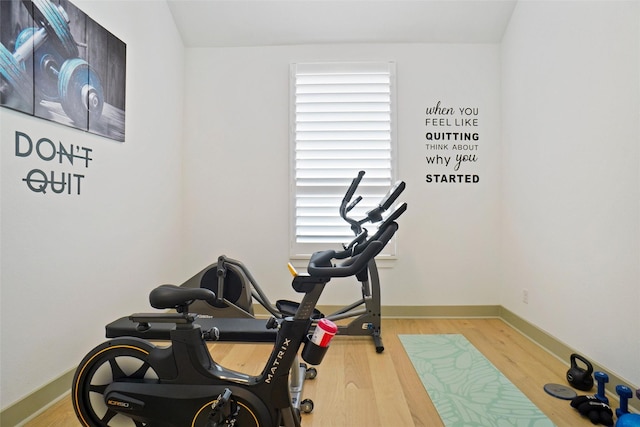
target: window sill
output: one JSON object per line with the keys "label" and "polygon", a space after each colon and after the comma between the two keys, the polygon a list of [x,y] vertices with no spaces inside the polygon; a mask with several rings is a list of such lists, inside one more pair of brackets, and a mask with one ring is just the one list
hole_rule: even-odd
{"label": "window sill", "polygon": [[[385,255],[380,255],[375,258],[377,267],[380,269],[391,268],[395,267],[395,264],[397,260],[397,256]],[[289,257],[289,259],[291,264],[297,269],[301,270],[306,270],[310,257],[310,255],[293,255]]]}

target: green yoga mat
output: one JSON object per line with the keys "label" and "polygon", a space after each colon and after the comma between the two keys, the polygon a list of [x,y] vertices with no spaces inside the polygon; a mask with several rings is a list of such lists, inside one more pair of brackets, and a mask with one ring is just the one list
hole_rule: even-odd
{"label": "green yoga mat", "polygon": [[443,335],[398,335],[412,363],[446,427],[469,427],[473,426],[500,427],[549,427],[554,425],[544,414],[463,336],[458,334],[447,334]]}

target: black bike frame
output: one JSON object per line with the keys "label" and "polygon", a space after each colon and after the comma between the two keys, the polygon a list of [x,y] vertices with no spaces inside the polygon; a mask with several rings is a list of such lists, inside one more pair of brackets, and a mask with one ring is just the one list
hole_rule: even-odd
{"label": "black bike frame", "polygon": [[[215,298],[214,293],[206,289],[188,289],[167,285],[155,288],[150,297],[151,305],[158,309],[176,308],[179,313],[141,314],[148,322],[175,323],[175,328],[170,331],[171,347],[157,347],[145,340],[131,337],[116,338],[97,347],[85,357],[75,374],[72,394],[74,409],[84,426],[106,425],[114,415],[120,414],[133,420],[137,426],[158,427],[208,427],[228,424],[209,418],[218,416],[212,408],[218,406],[218,396],[231,396],[239,414],[229,416],[228,420],[237,420],[238,427],[300,427],[300,419],[291,401],[289,376],[301,346],[305,343],[302,357],[311,364],[319,364],[327,348],[318,347],[308,339],[314,310],[326,284],[334,277],[346,277],[360,274],[387,243],[398,229],[398,225],[392,219],[384,222],[376,234],[356,248],[339,252],[331,250],[313,253],[307,269],[308,274],[295,276],[291,285],[295,291],[304,295],[294,315],[275,321],[278,329],[274,347],[261,373],[255,377],[225,368],[213,361],[203,336],[215,336],[211,331],[203,332],[197,323],[197,316],[188,313],[188,306],[194,300]],[[118,357],[131,357],[144,363],[132,374],[126,374],[118,365]],[[107,414],[97,414],[90,402],[92,393],[101,394],[107,407]],[[111,382],[107,384],[92,381],[108,362],[111,369]],[[154,370],[157,378],[147,380],[147,371]],[[332,260],[344,260],[336,266]]]}
{"label": "black bike frame", "polygon": [[[328,279],[305,276],[299,276],[294,279],[294,288],[305,294],[299,309],[295,316],[282,319],[276,341],[271,354],[260,375],[250,376],[222,367],[212,359],[199,326],[191,321],[176,324],[176,328],[171,331],[171,347],[154,349],[150,355],[157,370],[162,373],[160,384],[140,382],[136,383],[115,381],[108,385],[104,393],[109,408],[130,418],[149,423],[153,426],[178,425],[194,415],[193,408],[202,407],[202,401],[209,402],[226,388],[230,389],[234,397],[246,400],[259,420],[258,425],[262,426],[268,416],[269,426],[283,425],[289,427],[296,427],[300,425],[297,415],[293,412],[289,390],[289,373],[311,326],[311,315]],[[149,320],[156,322],[175,321],[175,314],[160,314]]]}

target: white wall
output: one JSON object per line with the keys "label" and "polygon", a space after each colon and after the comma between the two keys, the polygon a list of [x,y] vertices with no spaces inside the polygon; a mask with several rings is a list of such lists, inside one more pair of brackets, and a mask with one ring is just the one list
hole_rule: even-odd
{"label": "white wall", "polygon": [[[188,49],[186,57],[186,103],[184,148],[186,267],[195,273],[222,254],[244,261],[271,299],[294,297],[286,265],[289,260],[289,63],[309,61],[395,61],[397,70],[397,111],[400,178],[406,181],[407,189],[402,197],[410,207],[399,221],[399,258],[393,268],[381,271],[384,305],[460,305],[495,304],[498,300],[499,207],[499,47],[495,45],[365,45],[299,46],[252,48]],[[440,101],[450,107],[477,107],[479,111],[479,161],[468,169],[482,178],[478,184],[429,184],[425,182],[427,168],[425,110]],[[329,286],[320,303],[344,304],[355,299],[360,288],[353,279],[349,284]]]}
{"label": "white wall", "polygon": [[[499,295],[504,306],[635,384],[640,384],[640,272],[639,169],[640,113],[640,7],[638,2],[601,1],[583,2],[540,2],[524,1],[517,5],[502,43],[503,145],[503,286]],[[522,288],[529,290],[529,304],[521,303]]]}
{"label": "white wall", "polygon": [[[400,177],[406,181],[409,210],[400,221],[400,256],[393,268],[382,271],[384,305],[452,305],[501,304],[634,384],[640,383],[638,327],[639,277],[638,136],[638,2],[523,2],[519,3],[502,46],[470,45],[418,45],[296,46],[265,48],[188,49],[186,62],[187,90],[185,145],[186,267],[194,273],[222,253],[245,261],[272,298],[290,297],[287,260],[289,184],[288,63],[297,61],[392,60],[398,64],[398,129]],[[483,179],[479,186],[425,183],[425,110],[439,99],[448,106],[477,105],[481,113],[481,145],[476,169]],[[330,287],[323,302],[338,305],[358,293],[357,287]],[[529,304],[522,303],[522,289],[529,291]]]}
{"label": "white wall", "polygon": [[[5,109],[0,109],[1,171],[1,311],[1,409],[5,408],[76,366],[90,348],[104,340],[104,324],[119,317],[148,307],[147,292],[158,283],[181,280],[181,146],[183,90],[183,47],[165,2],[144,1],[102,2],[77,0],[73,3],[127,44],[127,82],[126,143],[120,143]],[[87,168],[43,161],[34,156],[16,157],[14,141],[16,131],[27,133],[34,141],[43,138],[92,149],[92,160]],[[80,194],[33,193],[21,180],[33,168],[85,174]]]}

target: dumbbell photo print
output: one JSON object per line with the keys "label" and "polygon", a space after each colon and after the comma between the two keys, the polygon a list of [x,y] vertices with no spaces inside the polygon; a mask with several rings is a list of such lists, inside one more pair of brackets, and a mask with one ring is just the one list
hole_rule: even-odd
{"label": "dumbbell photo print", "polygon": [[125,120],[126,64],[126,44],[108,31],[67,0],[1,0],[0,8],[0,105],[18,111],[120,141],[124,141]]}

